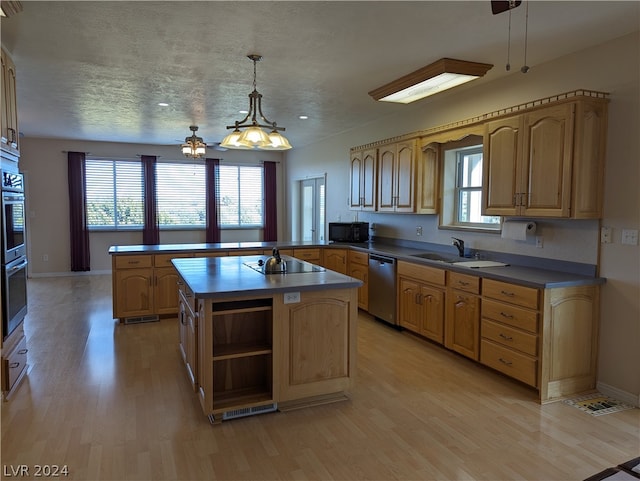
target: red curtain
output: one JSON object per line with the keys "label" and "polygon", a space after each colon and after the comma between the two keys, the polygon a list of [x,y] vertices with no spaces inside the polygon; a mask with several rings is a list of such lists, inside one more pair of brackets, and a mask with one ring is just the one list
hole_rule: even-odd
{"label": "red curtain", "polygon": [[144,199],[145,211],[143,233],[143,245],[155,245],[160,244],[158,219],[157,212],[157,199],[156,192],[155,169],[157,157],[153,156],[142,155],[141,159],[143,166],[144,192]]}
{"label": "red curtain", "polygon": [[89,234],[86,208],[85,153],[81,152],[68,152],[68,176],[70,216],[70,237],[71,271],[90,271],[90,251]]}
{"label": "red curtain", "polygon": [[217,202],[219,182],[218,170],[219,164],[219,159],[205,158],[206,180],[206,190],[207,194],[206,203],[206,243],[220,243],[220,230],[218,220]]}
{"label": "red curtain", "polygon": [[264,162],[264,193],[265,197],[264,202],[264,218],[263,241],[268,242],[277,241],[277,193],[276,170],[276,162]]}

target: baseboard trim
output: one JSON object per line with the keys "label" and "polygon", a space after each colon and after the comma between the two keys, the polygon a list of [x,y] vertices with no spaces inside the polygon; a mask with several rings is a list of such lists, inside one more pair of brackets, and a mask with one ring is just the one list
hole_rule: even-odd
{"label": "baseboard trim", "polygon": [[620,389],[601,382],[598,382],[596,386],[598,392],[628,404],[632,405],[636,407],[640,407],[640,396]]}

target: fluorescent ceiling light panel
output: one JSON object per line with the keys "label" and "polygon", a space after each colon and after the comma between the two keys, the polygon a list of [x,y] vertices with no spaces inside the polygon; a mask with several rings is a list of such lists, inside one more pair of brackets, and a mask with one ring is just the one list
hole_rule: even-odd
{"label": "fluorescent ceiling light panel", "polygon": [[494,65],[474,62],[470,62],[446,58],[444,58],[369,92],[370,96],[379,101],[393,102],[407,104],[467,82],[483,76]]}

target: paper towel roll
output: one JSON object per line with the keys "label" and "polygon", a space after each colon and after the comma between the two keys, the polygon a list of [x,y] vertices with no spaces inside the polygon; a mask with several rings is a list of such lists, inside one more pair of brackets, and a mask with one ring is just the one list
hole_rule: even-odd
{"label": "paper towel roll", "polygon": [[502,238],[517,240],[526,240],[527,235],[533,235],[536,231],[536,226],[535,222],[517,221],[509,221],[503,223],[501,235]]}

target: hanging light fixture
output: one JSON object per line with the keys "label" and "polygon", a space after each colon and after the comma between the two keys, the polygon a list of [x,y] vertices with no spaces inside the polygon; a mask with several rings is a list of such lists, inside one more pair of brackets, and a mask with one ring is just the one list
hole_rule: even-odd
{"label": "hanging light fixture", "polygon": [[196,136],[196,134],[198,127],[193,125],[188,128],[193,132],[191,136],[185,138],[185,143],[181,146],[183,154],[188,157],[197,158],[203,158],[206,153],[206,145],[201,137]]}
{"label": "hanging light fixture", "polygon": [[[253,91],[249,94],[250,104],[249,111],[244,119],[239,121],[235,121],[234,125],[225,127],[228,129],[234,129],[230,134],[226,136],[220,144],[221,147],[233,149],[278,150],[287,150],[292,148],[291,144],[280,132],[286,129],[283,127],[278,127],[276,122],[272,122],[265,117],[262,111],[261,103],[262,95],[257,91],[256,84],[256,63],[262,59],[262,55],[252,54],[247,56],[254,63],[253,86]],[[262,129],[269,129],[269,133]],[[258,122],[258,115],[260,119]]]}

